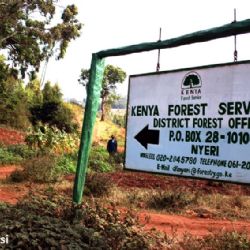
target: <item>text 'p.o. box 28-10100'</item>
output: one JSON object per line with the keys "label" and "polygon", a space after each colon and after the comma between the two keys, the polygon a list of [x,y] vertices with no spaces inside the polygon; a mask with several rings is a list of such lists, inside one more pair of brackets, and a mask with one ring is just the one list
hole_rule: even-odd
{"label": "text 'p.o. box 28-10100'", "polygon": [[128,114],[127,122],[125,169],[191,177],[242,183],[250,183],[250,61],[236,63],[210,66],[148,74],[131,76],[129,86]]}

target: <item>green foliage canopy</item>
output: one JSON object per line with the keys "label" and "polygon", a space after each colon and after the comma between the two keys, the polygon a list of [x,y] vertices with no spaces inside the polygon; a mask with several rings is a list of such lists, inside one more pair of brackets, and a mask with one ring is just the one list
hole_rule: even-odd
{"label": "green foliage canopy", "polygon": [[58,59],[63,58],[69,43],[72,39],[77,38],[80,34],[81,26],[82,26],[76,18],[78,11],[76,5],[69,5],[63,10],[60,22],[55,24],[56,6],[57,0],[0,0],[0,50],[5,50],[8,55],[8,60],[11,60],[16,68],[20,69],[23,77],[28,70],[38,70],[40,66],[40,62],[54,55]]}
{"label": "green foliage canopy", "polygon": [[[117,83],[123,83],[126,77],[126,73],[122,68],[111,65],[107,65],[105,68],[104,73],[102,84],[101,97],[102,101],[101,103],[101,107],[102,115],[101,120],[104,120],[105,114],[105,105],[109,104],[110,105],[111,104],[118,99],[116,93],[115,95],[115,91],[117,87]],[[89,80],[90,70],[84,69],[82,69],[79,81],[79,83],[86,87],[88,86]],[[107,98],[110,97],[112,98]]]}
{"label": "green foliage canopy", "polygon": [[31,118],[32,125],[36,125],[40,122],[48,124],[51,126],[55,126],[61,130],[68,132],[75,132],[79,126],[74,122],[74,116],[71,110],[64,104],[61,91],[58,85],[56,84],[52,86],[50,82],[46,83],[43,89],[40,93],[33,92],[30,90],[37,91],[36,86],[33,79],[34,85],[30,84],[29,89],[32,94],[29,95],[33,97],[33,101],[30,106]]}
{"label": "green foliage canopy", "polygon": [[17,79],[13,73],[12,69],[9,69],[5,63],[3,57],[0,57],[0,123],[11,126],[17,128],[22,129],[29,126],[29,112],[27,104],[28,100],[22,81]]}

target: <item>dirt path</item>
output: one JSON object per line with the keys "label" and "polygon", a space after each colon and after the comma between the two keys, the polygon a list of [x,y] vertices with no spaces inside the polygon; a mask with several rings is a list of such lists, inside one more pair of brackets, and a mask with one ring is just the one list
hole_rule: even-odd
{"label": "dirt path", "polygon": [[237,221],[223,220],[198,218],[194,217],[189,218],[189,217],[175,215],[159,214],[146,211],[139,213],[139,221],[143,224],[145,224],[145,229],[150,229],[154,228],[160,231],[164,232],[168,235],[176,234],[177,236],[181,236],[186,233],[199,237],[207,235],[211,233],[221,232],[222,230],[231,231],[235,230],[238,231],[242,231],[246,232],[250,237],[250,221]]}
{"label": "dirt path", "polygon": [[[28,191],[27,188],[22,184],[14,184],[8,185],[8,184],[3,182],[3,184],[0,184],[0,202],[6,202],[12,204],[16,204],[20,198],[21,199]],[[5,166],[0,166],[0,180],[4,181],[10,174],[18,168],[20,168],[20,166],[12,165],[3,165]]]}
{"label": "dirt path", "polygon": [[20,199],[21,201],[22,197],[28,193],[28,191],[27,187],[19,186],[21,185],[5,186],[1,186],[0,184],[0,202],[4,202],[15,205]]}
{"label": "dirt path", "polygon": [[[182,237],[186,233],[200,237],[208,234],[212,232],[215,233],[224,230],[234,230],[247,232],[250,237],[250,221],[235,221],[207,218],[200,218],[193,216],[189,217],[177,215],[162,214],[146,211],[139,211],[138,213],[139,221],[144,225],[146,230],[154,228],[165,233],[170,236]],[[156,176],[146,174],[130,173],[117,173],[112,176],[112,181],[116,180],[123,188],[127,184],[133,185],[137,187],[141,185],[138,184],[142,182],[145,188],[146,183],[150,183],[150,188],[155,185],[159,187],[161,178],[162,180],[162,185],[173,185],[166,178],[164,184],[161,176],[158,180]],[[29,188],[22,183],[9,185],[4,183],[0,185],[0,202],[6,202],[12,204],[16,204],[24,195],[28,193]],[[0,167],[0,179],[4,180],[12,172],[19,166],[5,165],[5,166]],[[200,182],[199,184],[200,188],[202,186]],[[189,184],[187,181],[185,185]],[[205,187],[206,182],[203,183]],[[223,191],[219,189],[218,191]]]}
{"label": "dirt path", "polygon": [[2,165],[4,166],[0,166],[0,180],[6,179],[10,174],[18,168],[18,166],[14,165]]}

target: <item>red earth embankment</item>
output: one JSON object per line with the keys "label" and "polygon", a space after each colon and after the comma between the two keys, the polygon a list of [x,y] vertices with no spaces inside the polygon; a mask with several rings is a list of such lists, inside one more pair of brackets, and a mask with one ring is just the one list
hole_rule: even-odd
{"label": "red earth embankment", "polygon": [[5,144],[3,145],[8,145],[23,144],[24,142],[25,137],[24,133],[23,133],[19,131],[14,130],[0,127],[0,143]]}

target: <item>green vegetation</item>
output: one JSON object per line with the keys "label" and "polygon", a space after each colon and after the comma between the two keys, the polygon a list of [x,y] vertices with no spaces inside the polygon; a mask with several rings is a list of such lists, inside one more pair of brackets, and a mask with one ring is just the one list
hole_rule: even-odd
{"label": "green vegetation", "polygon": [[51,127],[47,125],[40,125],[42,126],[37,126],[32,129],[28,132],[25,140],[28,145],[33,149],[38,150],[44,153],[48,153],[46,152],[57,154],[68,154],[73,153],[77,151],[79,142],[78,135],[79,134],[70,134],[64,131],[62,131],[55,127]]}
{"label": "green vegetation", "polygon": [[176,212],[181,211],[185,208],[190,204],[195,205],[197,204],[197,198],[196,196],[185,191],[186,190],[176,189],[178,190],[164,191],[158,190],[158,192],[153,194],[151,198],[147,201],[147,206],[152,209],[161,210],[165,210],[169,212]]}
{"label": "green vegetation", "polygon": [[61,155],[57,163],[58,167],[59,168],[61,173],[64,174],[75,173],[76,169],[77,161],[76,156],[78,155],[74,154],[63,154],[65,155]]}
{"label": "green vegetation", "polygon": [[29,146],[25,144],[20,144],[22,145],[10,145],[6,147],[8,151],[8,152],[12,153],[15,157],[20,157],[23,159],[21,160],[29,159],[35,156],[36,156],[37,152],[33,149],[29,147]]}
{"label": "green vegetation", "polygon": [[[101,104],[101,121],[104,121],[106,117],[107,110],[110,110],[113,103],[119,99],[119,97],[115,92],[116,86],[117,88],[117,83],[123,83],[126,77],[126,73],[120,68],[112,65],[107,65],[104,70],[104,74],[102,83],[101,98],[102,99]],[[90,70],[84,69],[82,69],[79,81],[79,83],[86,87],[87,87],[89,80],[89,78]]]}
{"label": "green vegetation", "polygon": [[246,233],[242,232],[232,231],[227,231],[223,230],[219,232],[214,232],[209,235],[202,238],[199,238],[186,234],[183,239],[175,244],[173,244],[173,248],[168,248],[170,249],[177,250],[181,249],[186,250],[198,250],[202,249],[207,250],[213,249],[211,250],[246,250],[250,248],[250,241]]}
{"label": "green vegetation", "polygon": [[[72,132],[76,131],[77,125],[72,120],[72,112],[63,102],[61,93],[58,85],[52,86],[48,81],[42,90],[41,84],[36,75],[39,70],[41,62],[49,59],[50,57],[55,56],[59,59],[64,57],[69,43],[80,35],[81,25],[76,17],[78,13],[76,5],[69,5],[64,8],[58,8],[55,1],[27,1],[14,0],[10,1],[4,0],[1,2],[0,15],[1,19],[0,28],[0,49],[7,55],[8,65],[4,56],[0,54],[0,123],[9,126],[19,129],[25,130],[32,124],[36,124],[39,122],[46,123],[55,126],[61,130]],[[30,80],[26,85],[23,80],[28,75]],[[60,21],[58,17],[58,11],[62,12]]]}
{"label": "green vegetation", "polygon": [[52,86],[50,82],[46,83],[42,90],[38,79],[32,79],[25,87],[23,81],[13,76],[13,72],[6,65],[3,57],[0,57],[0,70],[2,64],[2,69],[5,77],[0,78],[0,123],[9,126],[19,129],[25,130],[32,125],[34,126],[41,123],[56,127],[61,130],[70,133],[76,132],[78,128],[78,123],[75,122],[74,114],[67,104],[63,101],[61,92],[57,84]]}
{"label": "green vegetation", "polygon": [[63,131],[70,133],[76,132],[78,128],[78,124],[73,122],[74,116],[70,108],[63,102],[62,98],[62,94],[58,85],[51,86],[51,82],[47,82],[44,87],[40,94],[42,101],[40,99],[34,102],[30,105],[31,121],[34,126],[40,123],[47,124],[51,126],[54,126]]}
{"label": "green vegetation", "polygon": [[28,105],[28,98],[25,91],[24,87],[23,82],[14,75],[13,70],[9,68],[5,62],[5,58],[0,55],[0,124],[4,124],[10,126],[20,129],[25,129],[30,125],[29,116],[30,115]]}
{"label": "green vegetation", "polygon": [[52,154],[41,154],[43,155],[38,155],[32,158],[25,160],[21,163],[22,169],[18,169],[10,175],[10,180],[17,182],[26,181],[30,181],[34,183],[48,183],[55,182],[59,180],[66,174],[75,172],[76,168],[76,162],[73,158],[72,155],[68,155],[56,156]]}
{"label": "green vegetation", "polygon": [[4,147],[0,147],[0,164],[11,164],[20,163],[22,161],[22,157],[16,154],[15,154],[6,148]]}
{"label": "green vegetation", "polygon": [[110,171],[115,169],[114,168],[109,159],[109,155],[106,149],[107,148],[105,148],[101,146],[96,146],[98,147],[93,147],[91,150],[89,160],[89,169],[96,172],[106,172]]}
{"label": "green vegetation", "polygon": [[7,164],[21,164],[24,160],[29,159],[36,156],[37,155],[37,151],[31,148],[27,145],[25,144],[21,144],[23,145],[18,145],[0,146],[0,165]]}
{"label": "green vegetation", "polygon": [[[31,71],[31,76],[34,71],[38,71],[41,62],[55,55],[59,59],[64,57],[67,48],[70,42],[80,36],[81,25],[76,18],[78,11],[76,5],[69,5],[64,8],[63,9],[56,4],[57,1],[49,1],[41,0],[37,1],[23,0],[24,1],[16,0],[1,0],[0,17],[1,17],[0,30],[0,50],[5,50],[8,56],[8,60],[12,61],[15,68],[19,70],[23,78],[26,73]],[[58,17],[58,11],[62,11],[61,20]]]}
{"label": "green vegetation", "polygon": [[5,233],[9,236],[10,240],[8,245],[4,245],[3,249],[15,248],[24,249],[41,249],[48,248],[73,249],[160,249],[164,241],[164,236],[153,233],[145,233],[140,230],[136,218],[131,211],[121,214],[115,206],[110,209],[102,207],[99,204],[91,205],[87,203],[81,207],[73,208],[69,200],[50,192],[48,200],[48,195],[31,195],[15,206],[8,206],[0,207],[0,231]]}
{"label": "green vegetation", "polygon": [[121,127],[125,128],[126,123],[126,119],[125,115],[123,115],[115,114],[114,116],[113,114],[112,121],[113,123]]}

